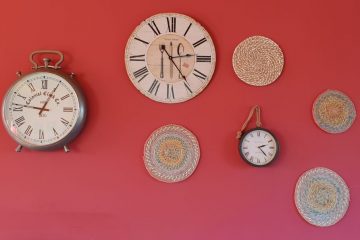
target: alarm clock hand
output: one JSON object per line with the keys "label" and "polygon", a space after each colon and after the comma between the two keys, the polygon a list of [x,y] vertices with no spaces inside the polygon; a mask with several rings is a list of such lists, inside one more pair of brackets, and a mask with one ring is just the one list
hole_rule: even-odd
{"label": "alarm clock hand", "polygon": [[49,95],[46,101],[41,109],[40,108],[39,115],[41,115],[45,108],[48,103],[53,95],[57,89],[59,85],[59,82],[58,84],[52,91]]}
{"label": "alarm clock hand", "polygon": [[165,47],[165,45],[161,45],[161,47],[168,56],[170,61],[171,61],[176,68],[179,72],[180,73],[182,78],[186,81],[187,81],[185,76],[184,76],[179,68],[174,61],[172,56],[168,53]]}
{"label": "alarm clock hand", "polygon": [[[35,109],[40,110],[43,108],[33,106],[25,105],[14,103],[13,104],[13,105],[25,107]],[[46,108],[45,107],[43,111],[48,111],[50,110]]]}

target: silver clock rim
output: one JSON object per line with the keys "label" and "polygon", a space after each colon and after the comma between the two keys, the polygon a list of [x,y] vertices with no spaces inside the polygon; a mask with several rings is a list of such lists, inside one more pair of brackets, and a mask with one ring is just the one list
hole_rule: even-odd
{"label": "silver clock rim", "polygon": [[[238,144],[238,150],[241,157],[245,162],[253,166],[258,167],[263,167],[267,166],[273,162],[277,159],[280,151],[280,147],[278,139],[275,136],[272,131],[269,130],[261,127],[255,127],[257,128],[252,128],[244,132],[241,137]],[[251,132],[255,131],[257,130],[261,130],[267,132],[274,138],[277,148],[277,150],[272,160],[265,164],[258,165],[251,162],[246,159],[241,150],[241,147],[245,137]]]}
{"label": "silver clock rim", "polygon": [[[73,139],[79,135],[84,126],[87,115],[87,106],[85,97],[77,82],[73,79],[67,74],[59,70],[55,70],[46,68],[48,69],[39,69],[23,75],[12,84],[8,90],[3,98],[2,105],[2,118],[3,124],[6,130],[12,139],[22,146],[28,148],[32,150],[38,150],[42,151],[47,150],[52,150],[61,148],[70,143]],[[51,73],[57,75],[67,81],[74,90],[77,96],[79,103],[79,113],[74,125],[70,132],[58,141],[54,143],[42,145],[38,145],[25,142],[10,130],[10,127],[7,123],[5,115],[6,107],[5,108],[7,97],[11,93],[14,86],[28,76],[35,73],[40,73],[38,72]]]}
{"label": "silver clock rim", "polygon": [[[140,93],[150,99],[156,102],[170,104],[182,103],[192,99],[198,96],[210,83],[215,72],[216,66],[216,51],[214,42],[211,37],[208,31],[197,21],[193,18],[184,14],[172,12],[166,12],[162,13],[158,13],[147,18],[137,25],[135,29],[131,33],[126,45],[125,50],[124,58],[126,70],[128,76],[131,82]],[[148,94],[148,92],[142,89],[140,89],[134,84],[133,77],[129,74],[130,68],[128,60],[127,62],[129,56],[128,51],[129,48],[134,36],[144,22],[146,23],[157,17],[162,16],[169,16],[171,15],[180,16],[188,20],[193,23],[197,24],[200,29],[204,32],[204,36],[207,40],[211,42],[210,46],[211,46],[213,57],[213,66],[209,74],[207,83],[203,85],[199,88],[197,93],[189,98],[184,98],[175,100],[171,100],[167,101],[158,99],[154,99],[151,94]],[[166,34],[168,33],[164,33],[159,36]]]}

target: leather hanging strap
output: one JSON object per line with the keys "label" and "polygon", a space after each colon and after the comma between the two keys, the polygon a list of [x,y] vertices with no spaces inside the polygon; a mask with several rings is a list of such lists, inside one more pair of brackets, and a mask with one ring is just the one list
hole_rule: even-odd
{"label": "leather hanging strap", "polygon": [[262,125],[260,118],[261,116],[260,106],[256,105],[251,109],[251,110],[248,117],[247,118],[242,127],[240,131],[237,132],[237,139],[240,139],[242,135],[243,132],[247,126],[249,122],[254,114],[255,111],[256,115],[256,125],[257,127],[261,127]]}

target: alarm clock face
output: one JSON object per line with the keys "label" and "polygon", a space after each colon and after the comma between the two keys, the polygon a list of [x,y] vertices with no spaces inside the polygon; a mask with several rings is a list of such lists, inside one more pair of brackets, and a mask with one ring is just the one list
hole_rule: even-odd
{"label": "alarm clock face", "polygon": [[175,103],[187,101],[200,93],[208,84],[212,77],[215,67],[216,58],[214,45],[210,36],[202,26],[190,17],[180,14],[170,13],[156,15],[149,18],[142,22],[134,31],[130,37],[127,44],[125,54],[125,60],[127,72],[131,81],[138,90],[150,99],[160,102],[167,103]]}
{"label": "alarm clock face", "polygon": [[239,147],[239,151],[242,158],[248,163],[255,166],[264,166],[272,162],[277,157],[279,150],[279,145],[277,140],[273,134],[269,131],[265,129],[261,128],[256,128],[248,131],[243,134],[240,140]]}
{"label": "alarm clock face", "polygon": [[46,71],[39,71],[25,75],[14,84],[8,92],[3,101],[3,119],[5,127],[13,138],[20,144],[27,147],[40,150],[55,146],[60,144],[65,145],[73,133],[79,131],[85,116],[84,109],[84,101],[79,93],[70,82],[60,75]]}

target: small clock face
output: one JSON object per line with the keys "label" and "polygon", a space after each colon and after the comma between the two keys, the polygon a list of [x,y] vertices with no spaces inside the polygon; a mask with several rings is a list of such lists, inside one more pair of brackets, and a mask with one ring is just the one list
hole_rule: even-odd
{"label": "small clock face", "polygon": [[54,73],[38,71],[24,76],[10,89],[5,97],[3,105],[3,117],[4,123],[10,134],[17,141],[21,144],[30,147],[40,148],[55,144],[65,138],[74,128],[81,114],[79,108],[80,108],[78,95],[70,83],[60,76]]}
{"label": "small clock face", "polygon": [[247,162],[253,165],[258,166],[263,166],[268,164],[274,160],[277,156],[279,151],[279,146],[278,142],[272,133],[265,129],[259,128],[255,128],[245,133],[240,140],[239,147],[239,151],[242,158]]}
{"label": "small clock face", "polygon": [[146,96],[156,101],[166,103],[176,103],[185,101],[194,97],[202,91],[210,81],[214,71],[216,59],[215,50],[212,40],[207,32],[201,25],[191,18],[184,15],[172,13],[158,14],[142,22],[134,31],[128,41],[125,54],[126,67],[129,77],[136,88]]}

